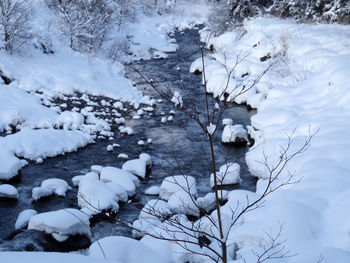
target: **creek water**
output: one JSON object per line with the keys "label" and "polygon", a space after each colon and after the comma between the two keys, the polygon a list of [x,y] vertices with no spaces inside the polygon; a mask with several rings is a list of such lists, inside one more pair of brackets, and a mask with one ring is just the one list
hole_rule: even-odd
{"label": "creek water", "polygon": [[[44,250],[49,251],[72,250],[76,249],[62,249],[59,244],[49,244],[54,241],[35,231],[15,231],[14,226],[17,216],[22,210],[31,208],[39,212],[43,212],[66,208],[78,208],[76,195],[77,189],[68,190],[66,197],[49,197],[33,203],[31,195],[32,188],[39,185],[44,180],[50,178],[60,178],[66,180],[71,186],[71,177],[87,173],[94,164],[109,166],[121,167],[123,162],[116,157],[120,153],[127,153],[130,159],[137,158],[140,153],[144,152],[151,155],[153,164],[145,180],[141,182],[136,194],[131,203],[121,204],[120,209],[116,216],[119,221],[132,223],[138,216],[140,207],[153,197],[144,195],[144,190],[153,185],[160,185],[165,176],[177,174],[184,174],[194,176],[197,181],[197,186],[200,197],[211,191],[209,182],[210,170],[210,149],[206,136],[197,124],[183,113],[174,109],[174,105],[158,102],[152,115],[145,114],[139,121],[128,117],[125,125],[132,127],[136,133],[132,136],[124,136],[117,132],[117,126],[112,126],[115,132],[114,141],[98,140],[94,143],[75,152],[52,158],[46,159],[43,164],[31,163],[22,170],[22,180],[14,185],[19,189],[20,199],[12,202],[0,201],[0,250]],[[168,59],[140,61],[133,63],[142,73],[153,79],[153,84],[162,89],[180,89],[182,82],[192,98],[196,101],[199,111],[205,111],[205,96],[201,82],[201,76],[188,73],[191,62],[200,57],[200,51],[195,40],[198,35],[198,30],[192,29],[174,33],[179,47],[178,52],[169,54]],[[240,163],[242,182],[230,189],[240,188],[255,191],[256,179],[249,174],[244,157],[249,148],[245,147],[238,148],[221,144],[220,138],[223,127],[219,127],[215,137],[215,148],[218,166],[223,164],[227,161]],[[131,236],[131,230],[126,227],[106,218],[101,218],[92,224],[93,239],[111,235],[120,235]],[[233,119],[234,124],[249,125],[254,111],[248,111],[246,106],[232,105],[226,110],[224,116]],[[128,67],[127,75],[144,94],[156,99],[159,98],[154,90],[148,86],[136,72]],[[160,123],[162,111],[168,116],[169,110],[176,110],[173,122]],[[117,143],[121,146],[112,152],[106,152],[106,146],[113,143]],[[142,138],[151,138],[154,142],[141,146],[136,143]],[[113,100],[108,98],[94,97],[93,99],[98,103],[103,99],[113,104]]]}

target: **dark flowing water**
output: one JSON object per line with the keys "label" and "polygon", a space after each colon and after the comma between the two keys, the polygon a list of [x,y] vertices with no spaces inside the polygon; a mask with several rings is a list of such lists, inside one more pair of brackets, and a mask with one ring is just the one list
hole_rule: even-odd
{"label": "dark flowing water", "polygon": [[[164,177],[176,174],[185,174],[195,176],[200,197],[211,190],[209,183],[209,174],[210,166],[208,157],[210,152],[209,145],[205,136],[199,126],[182,113],[177,110],[173,122],[161,123],[161,112],[165,112],[167,117],[170,110],[175,108],[165,102],[158,103],[152,116],[146,114],[139,120],[128,118],[126,124],[134,128],[135,136],[124,136],[117,132],[117,127],[113,127],[115,134],[113,141],[100,140],[76,152],[45,160],[43,164],[31,164],[22,169],[22,180],[16,185],[20,194],[20,200],[13,202],[0,201],[0,250],[23,250],[28,249],[28,245],[39,241],[34,239],[35,233],[26,231],[14,231],[14,226],[17,216],[22,210],[31,208],[41,212],[50,211],[69,207],[78,209],[76,196],[77,189],[68,190],[66,197],[51,197],[32,203],[31,192],[33,187],[40,185],[41,181],[50,178],[61,178],[71,184],[71,177],[89,172],[91,165],[96,164],[107,166],[121,167],[124,162],[117,159],[118,153],[125,153],[129,155],[129,159],[137,158],[142,151],[148,153],[152,156],[153,164],[146,180],[141,183],[132,204],[121,204],[117,217],[120,221],[131,222],[138,217],[139,211],[135,206],[140,206],[154,197],[144,195],[144,190],[153,185],[160,185]],[[199,106],[199,111],[204,111],[204,94],[201,85],[201,76],[188,73],[191,62],[201,56],[195,40],[198,35],[197,30],[187,30],[175,34],[179,47],[178,53],[170,54],[168,59],[161,60],[140,61],[134,64],[138,69],[151,78],[156,86],[161,88],[180,89],[182,81]],[[256,180],[249,173],[243,156],[248,151],[248,147],[238,148],[222,145],[220,139],[222,128],[220,126],[215,138],[215,148],[217,155],[217,165],[225,164],[227,158],[229,162],[238,162],[241,166],[242,183],[232,188],[240,188],[251,190],[255,189]],[[131,235],[131,230],[108,220],[101,220],[92,225],[92,231],[96,238],[112,235]],[[245,106],[232,105],[225,113],[224,117],[232,118],[235,124],[250,125],[250,119],[254,112],[247,110]],[[151,97],[157,99],[157,93],[147,86],[138,74],[129,69],[127,73],[128,77],[134,80],[137,87]],[[152,138],[154,143],[143,146],[136,144],[142,138]],[[113,143],[117,143],[121,146],[112,152],[106,152],[106,146]],[[41,249],[52,250],[61,250],[58,248],[46,248]],[[41,244],[37,244],[36,249],[40,249]],[[97,97],[96,101],[102,99]]]}

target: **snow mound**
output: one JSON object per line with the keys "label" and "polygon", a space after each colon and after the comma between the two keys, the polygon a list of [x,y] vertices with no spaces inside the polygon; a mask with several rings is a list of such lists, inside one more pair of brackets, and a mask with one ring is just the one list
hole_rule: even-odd
{"label": "snow mound", "polygon": [[199,208],[196,203],[194,197],[187,192],[182,190],[183,191],[178,191],[170,196],[168,203],[170,210],[175,214],[182,214],[195,216],[199,216]]}
{"label": "snow mound", "polygon": [[172,194],[176,193],[176,192],[185,190],[195,197],[197,196],[197,191],[196,182],[195,178],[191,176],[181,175],[178,175],[174,176],[170,176],[165,178],[162,183],[160,187],[160,191],[159,195],[161,199],[168,200]]}
{"label": "snow mound", "polygon": [[18,191],[14,186],[7,184],[1,184],[0,187],[0,198],[13,199],[18,199],[19,196]]}
{"label": "snow mound", "polygon": [[152,186],[148,188],[147,188],[145,192],[146,195],[159,195],[160,189],[160,187],[158,186]]}
{"label": "snow mound", "polygon": [[139,215],[139,219],[154,219],[163,220],[167,217],[171,215],[171,212],[168,205],[165,201],[156,199],[152,199],[154,200],[147,201],[149,202],[144,206]]}
{"label": "snow mound", "polygon": [[129,196],[131,196],[135,194],[136,187],[139,183],[139,182],[138,178],[129,172],[115,167],[104,167],[101,172],[101,181],[106,182],[113,182],[118,184],[122,186],[127,192]]}
{"label": "snow mound", "polygon": [[63,209],[55,211],[47,212],[34,215],[30,218],[28,225],[28,229],[32,229],[45,232],[45,233],[63,237],[74,235],[90,235],[89,220],[88,216],[82,212],[76,209],[68,208],[70,209]]}
{"label": "snow mound", "polygon": [[19,214],[15,223],[15,230],[23,228],[28,225],[29,221],[31,218],[33,216],[37,214],[37,211],[32,209],[28,209],[24,210]]}
{"label": "snow mound", "polygon": [[146,171],[147,161],[146,161],[142,159],[132,159],[134,160],[129,160],[124,163],[122,167],[122,169],[138,176],[144,179],[146,175]]}
{"label": "snow mound", "polygon": [[[240,165],[237,163],[229,163],[220,167],[220,171],[216,173],[217,181],[217,185],[226,185],[237,184],[241,182],[240,173]],[[214,175],[213,172],[210,176],[210,186],[213,187],[215,186],[214,179]]]}
{"label": "snow mound", "polygon": [[222,139],[221,139],[223,143],[232,143],[236,145],[248,144],[248,134],[247,130],[243,128],[243,125],[239,124],[235,124],[237,125],[225,125],[222,135]]}
{"label": "snow mound", "polygon": [[32,192],[32,196],[35,201],[36,201],[43,197],[49,196],[53,194],[64,197],[66,195],[66,191],[70,188],[67,182],[61,179],[55,178],[50,178],[52,179],[47,179],[42,182],[40,187],[37,187],[33,188]]}
{"label": "snow mound", "polygon": [[135,263],[140,261],[140,257],[142,257],[142,262],[147,263],[166,263],[170,262],[169,257],[167,258],[162,257],[157,251],[151,249],[142,243],[136,240],[129,238],[121,236],[109,236],[101,239],[91,245],[89,249],[89,256],[96,258],[103,258],[115,260],[125,263]]}
{"label": "snow mound", "polygon": [[89,215],[95,215],[100,213],[104,210],[112,209],[117,212],[119,208],[118,203],[119,199],[115,192],[103,182],[99,180],[91,178],[83,178],[80,182],[77,196],[78,198],[78,204],[81,209],[85,213]]}

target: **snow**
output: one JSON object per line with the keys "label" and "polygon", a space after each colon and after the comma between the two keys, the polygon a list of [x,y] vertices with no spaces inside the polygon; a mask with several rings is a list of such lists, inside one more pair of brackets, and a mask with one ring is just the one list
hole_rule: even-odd
{"label": "snow", "polygon": [[121,153],[122,154],[118,154],[118,159],[123,160],[127,160],[129,158],[127,154]]}
{"label": "snow", "polygon": [[32,209],[28,209],[24,210],[19,214],[15,223],[15,230],[23,228],[27,226],[29,221],[31,218],[33,216],[37,214],[37,211]]}
{"label": "snow", "polygon": [[148,188],[147,188],[145,192],[146,195],[159,195],[160,191],[160,187],[158,186],[152,186]]}
{"label": "snow", "polygon": [[171,196],[173,194],[179,191],[180,191],[184,190],[189,192],[192,196],[196,197],[197,195],[197,190],[195,178],[191,176],[181,175],[177,175],[173,176],[170,176],[165,178],[162,183],[160,187],[160,191],[159,195],[161,199],[168,200]]}
{"label": "snow", "polygon": [[139,180],[136,176],[129,172],[115,167],[111,167],[107,166],[109,167],[104,167],[101,172],[101,176],[100,177],[101,181],[108,183],[109,182],[114,182],[120,184],[128,193],[131,196],[135,194],[135,187],[139,184]]}
{"label": "snow", "polygon": [[240,124],[232,125],[228,125],[228,124],[224,126],[224,128],[221,139],[223,143],[239,143],[242,141],[248,142],[248,135],[247,130],[242,127],[244,126]]}
{"label": "snow", "polygon": [[104,259],[97,259],[92,257],[88,257],[88,256],[69,253],[45,252],[0,252],[0,261],[2,262],[21,263],[25,262],[46,263],[48,262],[53,263],[74,263],[78,262],[87,263],[123,263],[121,262]]}
{"label": "snow", "polygon": [[57,178],[50,178],[52,179],[47,179],[42,182],[40,187],[37,187],[33,188],[32,192],[32,196],[35,201],[40,199],[40,198],[48,196],[54,194],[58,196],[63,196],[63,198],[66,194],[66,191],[70,188],[67,182],[61,179]]}
{"label": "snow", "polygon": [[55,234],[62,237],[66,236],[82,234],[80,235],[90,235],[89,221],[89,217],[81,211],[71,208],[54,211],[41,213],[31,217],[28,224],[28,229],[33,229],[44,232],[48,234]]}
{"label": "snow", "polygon": [[78,204],[84,213],[88,215],[95,215],[100,213],[104,210],[110,209],[117,212],[119,209],[118,203],[119,199],[115,192],[103,182],[97,179],[93,178],[87,178],[85,177],[80,180],[78,194],[77,193],[78,200]]}
{"label": "snow", "polygon": [[182,97],[178,91],[175,91],[173,97],[171,99],[171,103],[172,101],[175,105],[175,107],[182,107],[183,105],[183,101]]}
{"label": "snow", "polygon": [[147,163],[145,160],[141,159],[132,159],[134,160],[129,160],[124,163],[122,167],[122,169],[138,176],[143,179],[145,178],[146,174],[146,169]]}
{"label": "snow", "polygon": [[[228,78],[219,62],[229,61],[233,65],[237,54],[247,55],[246,59],[235,68],[234,78],[248,83],[260,75],[271,63],[276,62],[255,87],[239,97],[234,89],[236,83],[234,79],[229,91],[233,93],[230,99],[240,103],[246,103],[258,109],[257,114],[251,118],[253,128],[249,128],[250,134],[256,142],[246,156],[247,165],[251,173],[259,179],[256,193],[239,190],[231,191],[228,202],[221,210],[230,217],[237,206],[244,208],[250,202],[256,200],[265,188],[268,171],[263,164],[265,155],[270,166],[278,163],[281,146],[286,146],[288,142],[287,134],[293,137],[290,154],[305,142],[305,137],[318,132],[305,152],[288,163],[276,184],[286,179],[289,173],[293,173],[296,180],[302,179],[299,183],[283,187],[265,199],[264,206],[245,215],[229,234],[227,241],[238,244],[237,258],[245,258],[247,262],[257,260],[252,251],[268,241],[265,232],[276,233],[281,223],[283,224],[280,240],[286,240],[285,247],[297,256],[289,258],[273,260],[277,262],[316,262],[322,254],[322,262],[349,262],[350,258],[348,238],[349,226],[348,222],[349,192],[350,182],[348,178],[350,167],[348,160],[349,153],[349,87],[348,83],[350,50],[346,40],[350,37],[349,26],[337,25],[321,25],[299,24],[289,20],[281,20],[273,18],[255,18],[244,22],[245,35],[229,31],[220,37],[211,37],[210,42],[216,50],[207,66],[208,91],[219,97]],[[261,61],[269,53],[273,59]],[[241,78],[244,73],[248,73],[247,77]],[[203,37],[207,35],[203,30]]]}
{"label": "snow", "polygon": [[0,198],[18,199],[19,196],[18,191],[15,187],[9,184],[0,184]]}
{"label": "snow", "polygon": [[182,214],[195,216],[199,216],[199,209],[193,196],[188,193],[187,191],[181,190],[182,191],[178,191],[171,195],[168,201],[168,204],[171,211],[175,214]]}
{"label": "snow", "polygon": [[[217,181],[217,185],[224,185],[237,184],[241,182],[240,173],[240,165],[237,163],[229,163],[220,167],[220,171],[216,173]],[[213,187],[215,186],[214,181],[214,175],[213,172],[210,176],[210,186]]]}
{"label": "snow", "polygon": [[160,200],[155,199],[148,201],[148,202],[142,209],[139,215],[139,219],[156,219],[160,220],[165,218],[171,215],[170,207],[169,207],[168,203],[162,200]]}
{"label": "snow", "polygon": [[77,131],[70,131],[50,129],[44,129],[32,130],[28,128],[23,128],[20,132],[4,137],[0,137],[0,179],[9,179],[15,176],[25,163],[16,157],[23,157],[32,160],[36,160],[39,158],[44,158],[56,156],[68,152],[76,151],[80,147],[84,147],[89,143],[93,142],[92,137]]}
{"label": "snow", "polygon": [[[139,159],[143,160],[145,161],[147,166],[153,165],[152,164],[152,159],[150,155],[146,153],[142,153],[139,155]],[[150,143],[149,140],[151,139],[148,139],[147,142]]]}
{"label": "snow", "polygon": [[[91,171],[96,173],[100,175],[103,168],[103,166],[99,165],[92,165],[91,167]],[[113,146],[114,148],[114,145]]]}
{"label": "snow", "polygon": [[111,236],[100,239],[92,244],[89,249],[89,256],[93,258],[104,258],[122,262],[125,263],[135,263],[140,261],[140,257],[142,257],[142,262],[147,263],[151,263],[155,262],[160,263],[170,263],[169,257],[162,257],[157,251],[150,248],[144,244],[139,241],[129,238],[121,236]]}

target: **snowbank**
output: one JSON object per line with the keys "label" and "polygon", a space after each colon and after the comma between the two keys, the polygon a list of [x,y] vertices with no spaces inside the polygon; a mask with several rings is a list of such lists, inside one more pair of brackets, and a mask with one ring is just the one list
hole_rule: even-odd
{"label": "snowbank", "polygon": [[[303,144],[306,137],[318,131],[307,151],[290,162],[279,179],[284,180],[293,172],[296,180],[302,178],[301,182],[280,189],[267,198],[263,208],[255,210],[244,216],[238,226],[233,228],[228,239],[239,246],[238,257],[244,257],[248,262],[256,259],[251,250],[263,243],[268,244],[268,239],[264,231],[275,236],[282,221],[283,227],[279,240],[286,240],[285,247],[297,256],[275,260],[275,262],[313,262],[322,257],[322,262],[350,262],[349,232],[350,228],[348,221],[350,202],[349,196],[350,188],[349,171],[350,141],[349,137],[350,87],[347,80],[350,72],[349,26],[333,25],[315,25],[297,24],[292,21],[269,18],[258,18],[244,22],[246,32],[243,36],[234,31],[210,40],[216,51],[210,63],[207,67],[208,90],[218,97],[224,89],[227,78],[223,66],[218,62],[224,62],[224,58],[233,65],[238,53],[248,57],[236,67],[234,73],[235,79],[229,89],[234,100],[239,103],[248,102],[250,97],[258,95],[259,99],[253,99],[258,112],[252,119],[252,125],[259,131],[251,133],[256,143],[245,157],[250,171],[259,178],[255,196],[242,192],[238,196],[230,196],[224,212],[230,214],[229,206],[237,208],[237,199],[241,207],[246,206],[248,194],[250,202],[261,194],[266,184],[267,170],[262,163],[266,154],[269,165],[278,163],[281,146],[286,146],[288,142],[286,134],[292,135],[291,153]],[[242,96],[234,97],[236,80],[248,83],[261,74],[272,61],[278,61],[254,88]]]}
{"label": "snowbank", "polygon": [[87,263],[123,263],[121,262],[104,259],[98,259],[91,257],[76,254],[68,253],[41,252],[0,252],[0,261],[2,262],[21,263],[25,262],[46,263],[48,262],[53,263],[74,263],[78,262]]}
{"label": "snowbank", "polygon": [[23,157],[27,159],[34,160],[41,158],[53,157],[68,152],[76,151],[80,147],[86,146],[89,143],[93,142],[92,137],[81,132],[77,131],[70,131],[50,129],[46,129],[32,130],[28,128],[23,128],[21,131],[15,134],[4,137],[0,137],[0,179],[9,179],[17,175],[19,171],[25,163],[16,157]]}
{"label": "snowbank", "polygon": [[162,257],[157,251],[150,248],[144,244],[139,241],[130,238],[119,236],[111,236],[100,239],[98,242],[95,242],[90,246],[89,251],[89,256],[96,258],[104,258],[108,259],[115,260],[125,263],[132,263],[139,262],[142,256],[142,262],[147,263],[154,263],[152,262],[162,263],[171,262],[169,258],[171,256],[166,257]]}

